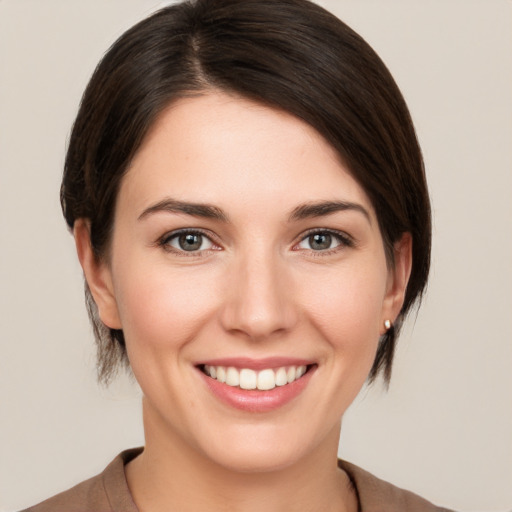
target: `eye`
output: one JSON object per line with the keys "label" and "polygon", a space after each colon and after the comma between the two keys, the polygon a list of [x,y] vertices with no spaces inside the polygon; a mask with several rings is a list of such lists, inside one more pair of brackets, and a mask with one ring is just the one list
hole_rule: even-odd
{"label": "eye", "polygon": [[333,250],[343,246],[352,246],[353,244],[351,239],[346,235],[331,231],[324,230],[320,231],[311,232],[304,237],[296,246],[298,249],[309,250],[317,252]]}
{"label": "eye", "polygon": [[214,244],[210,238],[203,233],[198,231],[183,230],[181,231],[172,233],[165,236],[161,239],[160,244],[161,245],[168,250],[176,252],[186,252],[191,253],[205,251],[215,248]]}

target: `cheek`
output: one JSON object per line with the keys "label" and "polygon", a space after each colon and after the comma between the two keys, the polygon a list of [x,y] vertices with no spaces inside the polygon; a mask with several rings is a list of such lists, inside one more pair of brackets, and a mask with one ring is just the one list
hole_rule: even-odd
{"label": "cheek", "polygon": [[373,360],[380,334],[382,309],[386,291],[386,279],[387,275],[385,266],[367,266],[346,268],[341,272],[333,273],[329,275],[316,275],[314,279],[316,292],[309,294],[308,300],[311,316],[317,328],[329,343],[334,351],[341,352],[347,357],[351,355],[356,359],[361,358],[364,365],[367,359]]}
{"label": "cheek", "polygon": [[199,272],[176,272],[163,265],[153,265],[143,272],[134,265],[126,263],[119,266],[116,273],[118,278],[114,283],[119,312],[128,350],[158,351],[183,345],[193,338],[197,331],[208,319],[215,309],[217,293],[215,293],[214,280],[212,276],[208,279]]}

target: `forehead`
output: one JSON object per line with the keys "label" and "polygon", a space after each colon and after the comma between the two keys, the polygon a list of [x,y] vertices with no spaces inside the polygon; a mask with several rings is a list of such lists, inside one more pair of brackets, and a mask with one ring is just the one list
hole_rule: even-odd
{"label": "forehead", "polygon": [[330,200],[343,199],[361,202],[370,210],[371,205],[364,191],[351,175],[332,146],[311,126],[286,112],[242,98],[216,92],[178,99],[165,109],[150,130],[134,158],[122,184],[121,194],[130,196],[130,200],[139,203],[155,200],[155,196],[167,194],[181,200],[229,203],[233,206],[236,200],[243,198],[246,205],[261,206],[274,200],[276,204],[298,203],[316,200]]}

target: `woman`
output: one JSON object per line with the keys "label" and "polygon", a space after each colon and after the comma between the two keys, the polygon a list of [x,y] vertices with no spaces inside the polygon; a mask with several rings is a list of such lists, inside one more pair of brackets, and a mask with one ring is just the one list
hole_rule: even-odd
{"label": "woman", "polygon": [[354,466],[336,459],[342,416],[366,380],[373,381],[380,373],[389,381],[396,338],[404,318],[425,288],[430,258],[430,209],[421,155],[405,103],[389,72],[368,45],[344,24],[319,7],[304,0],[201,0],[167,7],[126,32],[107,53],[89,83],[71,134],[61,192],[63,211],[74,238],[86,281],[86,298],[98,345],[100,379],[107,382],[121,364],[129,365],[144,394],[143,409],[146,442],[143,449],[123,452],[102,474],[29,510],[323,510],[440,510],[419,497],[385,483]]}

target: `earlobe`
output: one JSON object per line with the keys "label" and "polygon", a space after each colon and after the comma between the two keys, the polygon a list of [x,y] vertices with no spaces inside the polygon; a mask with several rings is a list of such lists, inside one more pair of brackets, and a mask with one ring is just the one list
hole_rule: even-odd
{"label": "earlobe", "polygon": [[382,322],[389,320],[393,325],[398,316],[404,303],[405,295],[412,268],[412,237],[410,233],[404,233],[401,238],[394,245],[394,267],[390,270],[387,291],[384,305]]}
{"label": "earlobe", "polygon": [[102,322],[108,327],[112,329],[122,329],[121,325],[114,290],[110,268],[105,262],[100,260],[93,251],[90,240],[90,222],[86,219],[79,219],[74,223],[73,233],[78,257],[84,273],[85,278],[97,307]]}

